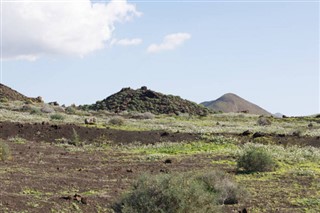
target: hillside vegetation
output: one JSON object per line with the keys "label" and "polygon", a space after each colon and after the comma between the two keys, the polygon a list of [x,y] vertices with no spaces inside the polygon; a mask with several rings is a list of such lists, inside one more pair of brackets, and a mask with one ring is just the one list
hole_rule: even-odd
{"label": "hillside vegetation", "polygon": [[41,97],[34,98],[30,98],[12,89],[11,88],[0,83],[0,102],[15,101],[19,101],[39,103],[43,102]]}
{"label": "hillside vegetation", "polygon": [[114,94],[101,101],[98,101],[94,104],[90,105],[82,106],[83,109],[98,110],[107,110],[113,112],[131,111],[142,112],[150,112],[156,114],[176,114],[187,113],[191,115],[195,115],[204,116],[208,114],[210,110],[202,106],[190,101],[180,98],[179,96],[167,95],[147,89],[147,87],[142,87],[139,89],[124,88],[119,92]]}

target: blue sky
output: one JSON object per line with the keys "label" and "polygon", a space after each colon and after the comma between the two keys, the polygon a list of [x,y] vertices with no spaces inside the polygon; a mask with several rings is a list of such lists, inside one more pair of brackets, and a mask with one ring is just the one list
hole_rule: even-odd
{"label": "blue sky", "polygon": [[[3,83],[29,96],[41,96],[47,101],[57,101],[62,104],[89,104],[107,97],[125,87],[139,88],[144,85],[153,90],[168,94],[173,94],[199,103],[205,101],[214,100],[225,93],[232,92],[260,106],[273,113],[279,112],[289,115],[306,115],[319,113],[319,1],[282,2],[267,1],[243,2],[211,1],[201,2],[122,1],[122,5],[108,8],[119,13],[114,14],[107,9],[96,10],[93,19],[80,15],[78,11],[92,10],[85,7],[79,9],[77,5],[61,2],[55,4],[66,4],[69,9],[62,12],[50,2],[50,6],[28,7],[38,12],[42,11],[44,15],[49,11],[57,16],[61,16],[61,22],[46,16],[37,16],[37,22],[31,22],[29,18],[12,12],[27,6],[5,1],[2,5],[3,62],[2,60]],[[102,33],[99,23],[108,19],[109,31]],[[74,14],[70,25],[65,25],[66,19],[62,16],[70,17],[69,13]],[[74,39],[57,40],[60,36]],[[101,39],[101,44],[92,40],[96,38]],[[29,27],[22,31],[19,25]],[[36,35],[48,35],[50,39]],[[112,4],[107,1],[98,5]],[[149,49],[153,43],[154,50]]]}

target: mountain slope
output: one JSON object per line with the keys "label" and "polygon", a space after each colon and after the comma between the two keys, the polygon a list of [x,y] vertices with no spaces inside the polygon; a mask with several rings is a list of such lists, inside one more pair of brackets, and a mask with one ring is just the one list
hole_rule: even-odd
{"label": "mountain slope", "polygon": [[228,93],[213,101],[209,101],[201,103],[203,105],[215,111],[230,112],[244,112],[252,114],[265,115],[270,115],[272,114],[262,108],[244,99],[232,93]]}
{"label": "mountain slope", "polygon": [[15,90],[11,89],[11,88],[0,83],[0,101],[4,102],[5,101],[30,101],[35,103],[39,103],[42,102],[42,98],[40,97],[34,98],[30,98],[23,95]]}
{"label": "mountain slope", "polygon": [[151,112],[155,114],[171,114],[188,113],[192,115],[204,115],[208,114],[210,110],[204,107],[203,106],[187,100],[185,100],[177,96],[170,95],[166,95],[147,89],[147,87],[142,87],[136,90],[129,88],[124,88],[120,91],[112,95],[101,101],[98,101],[94,104],[81,107],[86,108],[93,110],[106,110],[114,112],[128,111],[147,112]]}

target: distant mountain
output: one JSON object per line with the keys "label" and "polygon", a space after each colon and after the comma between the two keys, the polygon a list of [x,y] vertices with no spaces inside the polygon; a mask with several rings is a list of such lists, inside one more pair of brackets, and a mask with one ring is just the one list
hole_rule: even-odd
{"label": "distant mountain", "polygon": [[270,115],[272,114],[262,108],[244,99],[232,93],[228,93],[213,101],[209,101],[201,103],[203,105],[215,111],[230,112],[241,112],[253,114],[264,115]]}
{"label": "distant mountain", "polygon": [[283,114],[278,112],[278,113],[273,114],[274,117],[277,118],[282,118],[283,116]]}
{"label": "distant mountain", "polygon": [[156,114],[171,114],[188,113],[192,115],[207,115],[210,111],[209,109],[203,106],[187,100],[180,98],[179,96],[167,95],[157,92],[148,89],[148,88],[144,86],[139,89],[124,88],[120,91],[112,95],[101,101],[97,101],[95,104],[89,105],[80,106],[80,108],[86,109],[97,110],[107,110],[113,112],[129,111],[144,112],[150,112]]}
{"label": "distant mountain", "polygon": [[41,97],[34,98],[30,98],[20,93],[15,90],[11,89],[11,88],[0,83],[0,102],[13,101],[26,101],[30,102],[39,103],[43,102]]}

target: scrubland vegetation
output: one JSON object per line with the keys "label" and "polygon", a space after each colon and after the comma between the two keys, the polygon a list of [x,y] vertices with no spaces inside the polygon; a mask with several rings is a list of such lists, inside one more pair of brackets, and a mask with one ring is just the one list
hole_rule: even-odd
{"label": "scrubland vegetation", "polygon": [[[202,117],[187,114],[155,115],[149,112],[142,113],[130,112],[115,113],[104,111],[82,111],[75,106],[65,107],[37,104],[26,104],[22,102],[5,102],[0,104],[0,122],[16,122],[22,125],[28,123],[50,123],[53,127],[52,133],[62,124],[73,124],[70,139],[62,135],[55,140],[38,142],[27,140],[20,135],[5,137],[0,141],[0,163],[1,195],[0,208],[5,212],[189,212],[237,212],[245,209],[249,212],[320,212],[320,118],[316,116],[279,118],[238,113],[212,114]],[[99,129],[120,130],[134,132],[135,136],[147,131],[164,139],[159,141],[124,143],[111,141],[111,135],[102,135],[90,142],[78,132],[77,125],[89,129]],[[191,140],[171,141],[170,138],[179,133],[186,133],[197,139]],[[96,122],[86,125],[84,120],[94,117]],[[127,139],[119,137],[119,141]],[[34,135],[41,134],[35,131]]]}

